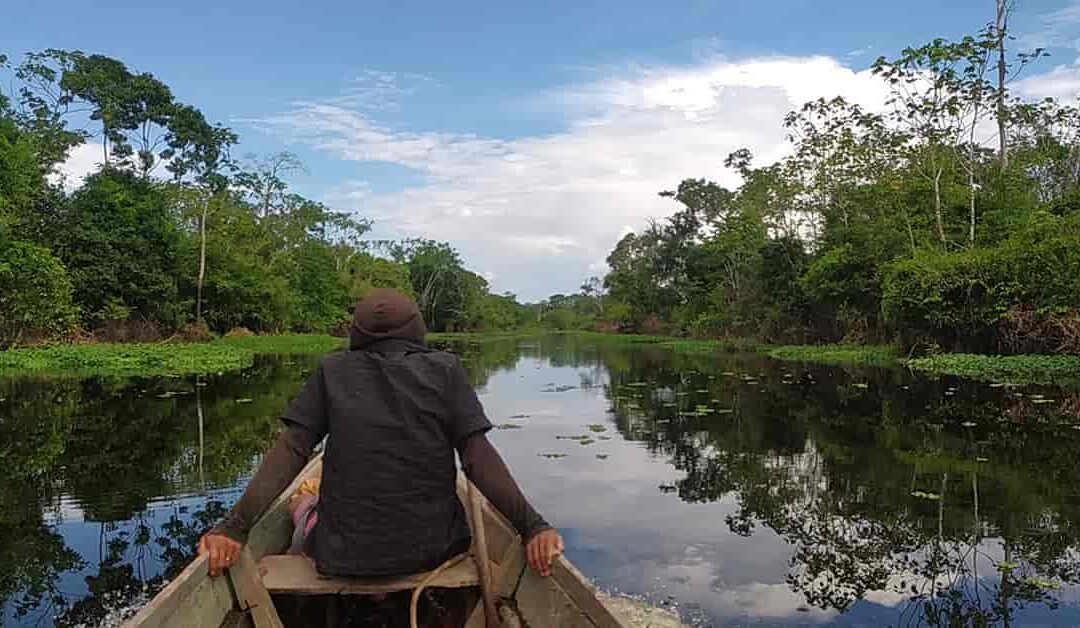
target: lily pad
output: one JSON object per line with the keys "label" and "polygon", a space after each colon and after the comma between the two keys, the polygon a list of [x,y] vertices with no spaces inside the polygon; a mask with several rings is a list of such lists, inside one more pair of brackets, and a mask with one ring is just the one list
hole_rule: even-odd
{"label": "lily pad", "polygon": [[590,424],[586,427],[591,431],[595,433],[599,433],[606,432],[607,428],[601,424]]}
{"label": "lily pad", "polygon": [[611,440],[611,437],[609,436],[603,436],[603,435],[598,437],[599,440]]}
{"label": "lily pad", "polygon": [[510,417],[510,419],[525,419],[529,418],[530,415],[524,414],[518,414]]}
{"label": "lily pad", "polygon": [[596,458],[600,460],[605,460],[610,456],[607,454],[596,454]]}
{"label": "lily pad", "polygon": [[548,459],[558,459],[565,458],[567,454],[555,453],[542,453],[538,455]]}
{"label": "lily pad", "polygon": [[504,423],[496,426],[496,428],[501,430],[520,429],[523,427],[519,424],[509,423]]}
{"label": "lily pad", "polygon": [[578,441],[580,445],[585,446],[590,445],[596,442],[594,439],[590,438],[586,438]]}

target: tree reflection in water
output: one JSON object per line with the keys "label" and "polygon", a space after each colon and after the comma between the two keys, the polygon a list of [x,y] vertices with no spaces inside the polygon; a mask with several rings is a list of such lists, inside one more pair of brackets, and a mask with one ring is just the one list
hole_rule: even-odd
{"label": "tree reflection in water", "polygon": [[[1077,526],[1080,521],[1076,452],[1080,450],[1080,395],[1059,391],[1026,391],[947,380],[919,380],[902,371],[803,367],[750,356],[677,353],[657,347],[566,337],[455,343],[476,385],[485,388],[493,376],[517,369],[523,375],[541,364],[576,369],[579,387],[608,398],[612,420],[624,438],[639,442],[683,473],[674,490],[685,503],[734,501],[734,510],[720,526],[747,538],[771,529],[790,545],[789,586],[817,608],[851,612],[865,600],[886,600],[897,608],[891,623],[908,626],[1015,625],[1017,613],[1029,605],[1057,605],[1061,588],[1080,583]],[[0,489],[0,594],[17,625],[95,625],[161,586],[191,559],[199,534],[224,513],[279,426],[277,416],[314,365],[314,358],[263,358],[251,371],[209,379],[1,381],[0,389],[0,465],[6,471]],[[1043,392],[1054,404],[1024,393]]]}
{"label": "tree reflection in water", "polygon": [[[0,380],[0,441],[0,463],[7,473],[0,487],[0,591],[6,612],[20,625],[94,626],[162,586],[193,558],[198,536],[223,515],[236,490],[216,496],[240,483],[279,429],[278,414],[300,385],[311,361],[267,358],[245,373],[205,381],[193,379],[129,380]],[[97,526],[95,550],[82,544],[78,551],[60,531],[60,525]]]}
{"label": "tree reflection in water", "polygon": [[1056,605],[1059,588],[1079,583],[1075,476],[1078,445],[1074,395],[1053,410],[1010,392],[979,387],[976,401],[955,402],[945,382],[910,382],[900,373],[867,371],[861,377],[870,382],[853,387],[851,372],[749,361],[741,371],[718,376],[718,368],[686,356],[670,355],[647,368],[611,372],[609,395],[618,425],[626,437],[646,442],[653,451],[667,456],[686,476],[676,484],[681,500],[706,503],[734,494],[738,507],[725,521],[732,532],[749,537],[762,525],[781,535],[793,548],[787,580],[811,605],[843,612],[873,591],[904,598],[899,625],[963,626],[1009,625],[1015,613],[1029,603]]}

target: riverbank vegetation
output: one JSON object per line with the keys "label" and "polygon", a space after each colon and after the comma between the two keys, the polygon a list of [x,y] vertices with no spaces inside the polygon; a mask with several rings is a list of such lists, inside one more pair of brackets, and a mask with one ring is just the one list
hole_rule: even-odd
{"label": "riverbank vegetation", "polygon": [[877,366],[890,366],[897,363],[899,356],[897,348],[891,345],[844,345],[831,344],[827,345],[791,345],[772,348],[765,351],[769,356],[780,360],[809,362],[821,364],[861,364]]}
{"label": "riverbank vegetation", "polygon": [[[963,354],[941,354],[902,361],[896,345],[800,345],[770,346],[748,338],[706,339],[673,338],[668,336],[570,331],[549,331],[533,328],[523,331],[492,333],[430,333],[427,340],[434,346],[489,343],[556,335],[572,336],[605,345],[646,345],[679,353],[703,354],[716,353],[761,353],[780,360],[820,364],[888,367],[903,364],[912,369],[938,375],[957,375],[986,381],[1019,384],[1037,383],[1073,385],[1080,381],[1080,356],[990,356]],[[0,352],[0,376],[50,375],[55,376],[159,376],[218,373],[249,368],[258,354],[297,355],[318,355],[344,348],[347,339],[324,334],[290,334],[275,335],[232,335],[201,343],[172,342],[162,343],[92,343],[16,349]]]}
{"label": "riverbank vegetation", "polygon": [[[660,193],[678,204],[673,216],[622,238],[607,259],[611,271],[601,280],[593,280],[575,297],[558,296],[560,305],[579,317],[593,316],[601,326],[626,331],[707,337],[746,336],[774,343],[899,343],[905,354],[950,351],[1009,353],[1080,353],[1080,110],[1076,104],[1015,99],[1009,83],[1043,52],[1008,50],[1009,38],[999,23],[958,41],[936,40],[878,60],[872,67],[889,91],[886,111],[876,113],[840,98],[811,101],[782,120],[791,153],[776,163],[760,163],[745,149],[729,154],[723,163],[742,177],[741,187],[730,189],[704,178],[685,179],[673,190]],[[601,306],[588,301],[600,293]]]}
{"label": "riverbank vegetation", "polygon": [[[76,51],[48,50],[12,62],[0,54],[0,258],[0,348],[59,340],[158,341],[175,336],[199,340],[240,327],[258,333],[303,332],[325,333],[341,329],[349,317],[349,306],[373,287],[396,287],[416,297],[432,330],[503,330],[521,326],[532,314],[510,295],[490,294],[486,280],[465,268],[459,254],[448,244],[422,240],[387,242],[364,239],[372,222],[294,193],[289,181],[305,170],[295,156],[284,153],[265,158],[233,156],[239,137],[228,128],[212,123],[152,74],[132,70],[117,59]],[[92,149],[100,146],[102,165],[83,180],[63,180],[60,167],[73,151]]]}
{"label": "riverbank vegetation", "polygon": [[[0,377],[39,375],[74,377],[105,376],[141,376],[145,377],[219,373],[244,369],[252,366],[256,355],[320,355],[346,347],[346,338],[324,334],[287,333],[274,335],[230,335],[207,342],[187,342],[180,340],[156,343],[100,343],[58,344],[42,347],[15,348],[0,352]],[[527,332],[453,333],[430,333],[426,339],[435,346],[451,343],[486,343],[532,336],[542,333],[535,330]],[[635,336],[608,336],[624,342]],[[647,342],[665,342],[670,338],[649,338]]]}
{"label": "riverbank vegetation", "polygon": [[[578,291],[523,305],[511,294],[492,294],[484,278],[468,269],[451,244],[421,240],[390,242],[366,239],[372,222],[296,194],[289,183],[304,171],[294,155],[234,158],[238,136],[181,100],[158,78],[101,55],[52,49],[0,64],[7,91],[0,90],[0,348],[62,341],[154,342],[171,339],[205,340],[234,331],[259,333],[258,347],[268,347],[261,335],[293,332],[343,335],[352,304],[374,286],[395,287],[416,297],[432,332],[596,331],[713,340],[713,345],[751,350],[770,345],[777,358],[887,360],[877,348],[856,351],[849,346],[895,344],[903,355],[932,355],[946,352],[1080,354],[1080,110],[1075,104],[1014,98],[1011,82],[1043,53],[1010,49],[1004,20],[958,41],[935,40],[874,62],[873,69],[889,92],[887,109],[876,113],[839,98],[811,101],[779,121],[790,141],[790,154],[775,163],[760,163],[744,148],[722,161],[743,183],[733,190],[704,178],[691,178],[660,194],[677,204],[673,216],[622,238],[607,257],[609,273],[588,279]],[[58,168],[73,149],[101,146],[103,166],[82,181],[63,181]],[[777,349],[776,344],[837,344],[845,348]]]}
{"label": "riverbank vegetation", "polygon": [[111,343],[55,346],[12,350],[0,352],[0,376],[39,374],[75,376],[154,376],[215,373],[242,369],[252,365],[255,351],[223,342],[182,344]]}
{"label": "riverbank vegetation", "polygon": [[974,379],[999,383],[1026,384],[1030,383],[1075,386],[1080,383],[1080,356],[1066,355],[1030,355],[998,356],[959,354],[939,354],[908,360],[904,363],[913,370],[942,375],[957,375]]}

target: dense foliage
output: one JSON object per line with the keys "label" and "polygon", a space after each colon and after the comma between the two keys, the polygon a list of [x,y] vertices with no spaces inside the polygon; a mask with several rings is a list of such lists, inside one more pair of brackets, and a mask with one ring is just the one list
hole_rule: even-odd
{"label": "dense foliage", "polygon": [[[671,218],[624,237],[609,255],[604,319],[609,326],[649,333],[669,332],[708,336],[752,336],[775,342],[888,341],[899,338],[906,348],[1014,352],[1080,352],[1080,108],[1073,104],[1023,102],[1010,96],[1008,81],[1043,52],[1007,54],[1005,34],[992,25],[978,35],[953,42],[938,40],[877,61],[873,69],[890,87],[889,110],[877,115],[839,98],[809,102],[783,120],[791,146],[790,155],[775,164],[758,166],[745,148],[729,155],[724,164],[741,175],[742,185],[733,191],[705,179],[686,179],[673,191],[661,193],[681,206]],[[994,122],[999,134],[996,150],[987,145],[985,129]],[[997,82],[999,62],[1007,77]]]}
{"label": "dense foliage", "polygon": [[[485,279],[465,269],[459,254],[446,244],[424,241],[389,244],[362,240],[372,223],[292,193],[286,178],[304,167],[288,152],[263,159],[233,159],[230,150],[239,139],[229,129],[208,122],[198,109],[178,100],[167,86],[151,74],[134,72],[116,59],[74,51],[49,50],[28,55],[17,65],[0,56],[4,88],[0,88],[0,347],[91,333],[98,338],[126,341],[154,340],[178,333],[194,340],[240,327],[257,332],[330,332],[343,330],[351,304],[375,287],[396,287],[417,296],[433,330],[499,330],[520,327],[531,315],[512,295],[492,295]],[[81,181],[64,181],[59,169],[74,147],[101,145],[101,167]]]}

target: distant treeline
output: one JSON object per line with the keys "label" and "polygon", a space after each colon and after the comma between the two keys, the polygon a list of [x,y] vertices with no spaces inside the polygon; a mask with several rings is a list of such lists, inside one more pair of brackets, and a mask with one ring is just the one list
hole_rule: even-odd
{"label": "distant treeline", "polygon": [[[733,191],[703,179],[685,179],[675,191],[661,193],[681,204],[674,216],[623,238],[609,255],[602,320],[610,327],[653,333],[668,332],[707,336],[749,336],[787,342],[900,340],[905,348],[1007,352],[1080,352],[1080,111],[1076,103],[1024,102],[1011,96],[1010,82],[1043,51],[1012,53],[1003,20],[959,41],[937,40],[876,61],[872,70],[890,88],[887,111],[875,114],[840,98],[809,102],[782,121],[792,147],[788,157],[772,165],[756,166],[748,149],[734,152],[723,162],[742,176],[743,184]],[[596,282],[584,294],[596,294]]]}
{"label": "distant treeline", "polygon": [[[416,296],[433,331],[514,329],[537,318],[511,295],[490,294],[486,280],[464,268],[460,256],[447,244],[427,241],[377,242],[363,239],[372,223],[291,192],[288,179],[304,166],[288,152],[261,159],[235,159],[231,153],[239,138],[229,128],[209,122],[198,109],[177,99],[168,86],[150,74],[135,72],[116,59],[74,51],[49,50],[26,55],[18,64],[0,55],[0,206],[0,347],[50,340],[91,336],[111,340],[148,340],[179,334],[195,339],[241,327],[258,332],[342,330],[349,317],[349,306],[374,286],[397,287]],[[59,169],[75,147],[93,142],[101,145],[101,167],[82,182],[61,182]]]}

